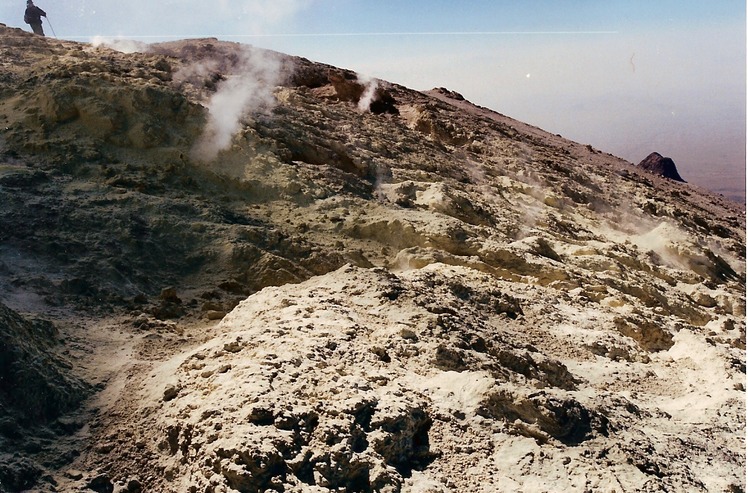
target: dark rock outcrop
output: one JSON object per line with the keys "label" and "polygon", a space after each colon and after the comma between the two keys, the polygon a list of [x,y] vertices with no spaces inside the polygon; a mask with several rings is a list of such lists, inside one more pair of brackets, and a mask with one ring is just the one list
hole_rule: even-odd
{"label": "dark rock outcrop", "polygon": [[[70,365],[55,353],[55,347],[59,342],[59,335],[56,328],[52,323],[37,319],[27,319],[0,303],[0,491],[25,491],[34,486],[43,472],[42,466],[34,459],[25,455],[44,451],[46,444],[33,436],[40,435],[50,438],[53,432],[64,434],[71,430],[65,430],[66,421],[60,416],[74,409],[91,393],[91,387],[72,374]],[[39,428],[50,425],[48,430],[42,433]]]}
{"label": "dark rock outcrop", "polygon": [[686,182],[679,174],[674,161],[669,157],[664,157],[657,152],[653,152],[637,165],[643,169],[654,174],[676,181],[682,182]]}
{"label": "dark rock outcrop", "polygon": [[73,408],[88,394],[87,386],[71,376],[66,363],[54,354],[53,348],[58,342],[57,330],[51,323],[40,320],[26,320],[15,312],[0,304],[0,333],[3,343],[0,347],[0,408],[5,411],[4,416],[16,418],[21,425],[44,424]]}

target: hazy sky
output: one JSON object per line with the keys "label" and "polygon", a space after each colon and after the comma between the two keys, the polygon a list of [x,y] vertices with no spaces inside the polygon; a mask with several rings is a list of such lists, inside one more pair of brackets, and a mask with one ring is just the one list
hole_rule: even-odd
{"label": "hazy sky", "polygon": [[[732,195],[745,195],[746,107],[746,4],[744,0],[509,0],[376,0],[116,0],[36,0],[47,12],[58,37],[86,41],[97,35],[154,41],[177,38],[208,36],[265,47],[346,68],[418,89],[444,86],[457,91],[475,103],[614,154],[636,163],[654,150],[674,159],[685,180]],[[4,1],[0,7],[0,22],[28,29],[21,21],[25,1]]]}

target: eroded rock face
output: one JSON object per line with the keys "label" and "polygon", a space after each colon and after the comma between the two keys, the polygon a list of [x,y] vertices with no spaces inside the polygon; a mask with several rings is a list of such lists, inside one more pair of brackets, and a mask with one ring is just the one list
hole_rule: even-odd
{"label": "eroded rock face", "polygon": [[[481,313],[483,300],[503,297],[487,276],[477,276],[464,268],[442,272],[431,270],[398,278],[382,270],[366,270],[350,266],[294,288],[269,289],[244,301],[222,321],[219,336],[186,356],[174,373],[156,377],[171,380],[179,392],[163,402],[155,426],[163,437],[158,446],[161,458],[171,464],[174,488],[194,486],[217,487],[222,484],[240,491],[264,491],[269,488],[314,486],[351,491],[400,491],[415,471],[427,471],[443,455],[443,438],[432,433],[435,420],[465,426],[476,426],[483,415],[496,430],[513,431],[547,441],[555,437],[565,443],[579,443],[607,430],[594,415],[567,392],[577,387],[563,363],[531,355],[491,318],[507,311]],[[499,404],[492,388],[512,387],[522,381],[564,396],[544,399],[532,395],[515,406]],[[462,382],[475,381],[473,390],[462,389]],[[519,300],[512,301],[513,310],[521,311]],[[524,323],[518,320],[510,323],[518,330]],[[459,360],[459,364],[445,364],[445,360]]]}
{"label": "eroded rock face", "polygon": [[[300,284],[266,289],[247,298],[222,320],[210,340],[153,369],[146,385],[134,385],[130,390],[140,396],[133,414],[142,418],[125,426],[114,426],[115,435],[138,429],[130,444],[118,452],[164,468],[166,477],[153,483],[158,489],[172,491],[233,489],[239,491],[289,490],[420,491],[428,486],[434,491],[495,491],[524,483],[529,474],[547,488],[570,463],[603,489],[619,484],[625,491],[646,484],[655,491],[708,490],[707,463],[696,461],[681,469],[680,456],[692,447],[706,447],[715,454],[720,445],[707,445],[717,428],[731,421],[728,410],[739,403],[727,395],[696,424],[683,419],[690,414],[689,390],[672,388],[658,390],[676,369],[686,347],[702,352],[710,343],[692,347],[693,336],[677,335],[669,355],[618,331],[616,310],[590,310],[583,319],[552,300],[553,288],[523,287],[468,268],[433,264],[421,269],[398,273],[348,266]],[[662,448],[651,430],[663,427],[679,439]],[[586,351],[582,340],[601,340],[602,333],[608,352]],[[738,474],[741,458],[724,458],[723,465]],[[611,372],[636,374],[635,382],[611,376]],[[711,345],[712,356],[738,353]],[[455,467],[471,466],[470,475],[455,474]]]}

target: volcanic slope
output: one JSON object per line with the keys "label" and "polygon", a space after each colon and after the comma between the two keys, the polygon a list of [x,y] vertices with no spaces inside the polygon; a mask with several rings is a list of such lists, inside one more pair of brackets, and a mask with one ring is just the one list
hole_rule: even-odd
{"label": "volcanic slope", "polygon": [[378,80],[359,79],[354,72],[237,44],[208,39],[139,46],[137,54],[35,36],[0,26],[0,302],[24,316],[51,320],[61,344],[38,347],[61,369],[49,381],[97,391],[76,411],[68,399],[57,414],[0,428],[0,489],[48,491],[409,491],[745,491],[745,215],[737,204],[689,185],[650,174],[621,159],[476,106],[447,89],[419,92]]}

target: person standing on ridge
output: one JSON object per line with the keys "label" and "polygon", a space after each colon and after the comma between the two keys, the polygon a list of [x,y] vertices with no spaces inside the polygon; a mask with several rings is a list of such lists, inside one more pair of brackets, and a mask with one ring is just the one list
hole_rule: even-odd
{"label": "person standing on ridge", "polygon": [[24,22],[30,25],[32,29],[35,34],[43,36],[45,35],[42,27],[42,23],[41,16],[46,17],[46,12],[34,5],[33,0],[27,0],[27,7],[25,11],[24,18]]}

